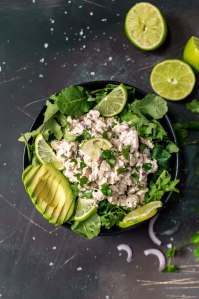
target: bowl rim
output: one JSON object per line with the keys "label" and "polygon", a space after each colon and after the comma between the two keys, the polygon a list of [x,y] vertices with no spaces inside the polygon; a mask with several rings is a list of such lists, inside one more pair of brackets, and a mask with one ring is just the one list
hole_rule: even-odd
{"label": "bowl rim", "polygon": [[[113,84],[118,85],[122,83],[126,86],[129,86],[134,88],[136,93],[140,94],[144,97],[147,93],[129,83],[117,81],[115,80],[96,80],[92,81],[89,81],[73,85],[74,86],[83,86],[92,89],[91,87],[98,85],[102,85]],[[144,223],[149,221],[150,219],[141,222],[133,226],[124,229],[120,228],[114,226],[112,230],[112,227],[110,230],[103,228],[98,235],[99,236],[107,236],[119,234],[123,232],[126,232],[136,228],[137,227]],[[172,141],[177,145],[179,145],[178,144],[175,132],[170,119],[168,115],[170,113],[168,112],[160,119],[165,121],[168,127],[167,132],[168,134],[168,128],[169,130],[169,134]],[[30,132],[36,128],[37,126],[36,125],[43,116],[44,113],[46,109],[46,105],[43,106],[43,107],[37,115],[32,123],[28,132]],[[178,177],[179,169],[179,153],[177,152],[178,153],[173,153],[173,157],[175,164],[174,172],[173,175],[172,179],[176,179]],[[171,197],[174,191],[170,191],[164,195],[163,206],[162,208],[159,208],[158,212],[156,215],[163,209]],[[23,154],[23,169],[24,169],[28,166],[27,159],[27,148],[25,144]],[[70,225],[66,223],[65,222],[62,226],[70,230]],[[59,94],[60,91],[59,91],[55,94]],[[48,100],[48,98],[45,99]],[[70,86],[72,85],[67,85]]]}

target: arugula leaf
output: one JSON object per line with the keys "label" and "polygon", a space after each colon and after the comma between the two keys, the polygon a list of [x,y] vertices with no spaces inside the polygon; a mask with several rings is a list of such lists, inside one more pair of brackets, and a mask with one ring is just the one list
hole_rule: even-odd
{"label": "arugula leaf", "polygon": [[166,169],[168,165],[168,162],[171,156],[169,152],[166,150],[165,150],[163,145],[161,145],[157,144],[152,150],[152,155],[151,155],[153,159],[157,160],[158,164],[162,166]]}
{"label": "arugula leaf", "polygon": [[99,203],[99,212],[101,223],[101,225],[105,227],[107,229],[109,229],[122,219],[127,214],[127,210],[119,206],[115,205],[113,205],[106,200],[104,200]]}
{"label": "arugula leaf", "polygon": [[97,236],[100,232],[101,225],[100,216],[96,213],[94,213],[94,214],[84,221],[80,222],[75,221],[71,226],[71,229],[82,236],[88,239],[91,239]]}
{"label": "arugula leaf", "polygon": [[160,200],[166,192],[173,191],[178,193],[179,191],[175,186],[179,183],[179,179],[171,180],[171,175],[167,172],[169,171],[164,170],[159,176],[156,181],[153,181],[153,179],[150,180],[149,185],[149,190],[145,195],[145,202],[147,203],[151,201]]}
{"label": "arugula leaf", "polygon": [[192,111],[193,112],[199,113],[199,100],[195,99],[190,102],[186,104],[186,108]]}
{"label": "arugula leaf", "polygon": [[64,89],[57,95],[56,104],[60,111],[65,114],[68,115],[75,116],[79,116],[87,112],[91,109],[92,103],[91,101],[88,101],[88,94],[83,86],[71,86]]}
{"label": "arugula leaf", "polygon": [[166,145],[166,150],[170,153],[177,153],[179,150],[178,146],[174,143],[171,141],[170,140],[167,146]]}
{"label": "arugula leaf", "polygon": [[50,119],[57,113],[59,109],[58,109],[57,105],[56,105],[48,100],[46,102],[46,109],[44,113],[44,118],[43,123],[47,122]]}

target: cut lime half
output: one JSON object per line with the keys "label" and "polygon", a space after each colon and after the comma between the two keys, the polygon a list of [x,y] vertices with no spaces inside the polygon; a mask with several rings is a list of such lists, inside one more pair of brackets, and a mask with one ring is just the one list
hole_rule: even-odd
{"label": "cut lime half", "polygon": [[118,87],[114,88],[106,97],[101,100],[101,102],[96,105],[95,109],[98,110],[99,110],[100,114],[105,117],[111,117],[116,115],[120,113],[123,109],[127,101],[127,91],[125,86],[121,83]]}
{"label": "cut lime half", "polygon": [[49,162],[53,164],[57,169],[61,170],[64,168],[62,163],[57,159],[55,154],[53,150],[44,139],[42,134],[40,134],[36,137],[35,142],[35,152],[38,159],[41,163]]}
{"label": "cut lime half", "polygon": [[103,150],[107,150],[111,148],[112,146],[112,145],[107,139],[101,138],[94,138],[89,140],[88,140],[84,142],[81,146],[81,151],[87,155],[93,160],[97,161],[101,154],[102,149]]}
{"label": "cut lime half", "polygon": [[79,198],[77,204],[76,212],[74,216],[74,220],[80,222],[85,220],[91,216],[97,209],[97,206],[94,200],[90,199]]}
{"label": "cut lime half", "polygon": [[188,63],[198,75],[199,73],[199,38],[192,36],[188,41],[185,46],[183,54],[183,57],[184,61]]}
{"label": "cut lime half", "polygon": [[126,228],[134,225],[148,219],[152,217],[157,213],[157,209],[163,206],[161,201],[154,201],[152,202],[151,202],[128,213],[123,219],[123,220],[118,223],[118,226],[122,228]]}
{"label": "cut lime half", "polygon": [[196,79],[194,73],[189,65],[180,60],[174,59],[165,60],[155,65],[151,73],[150,78],[150,82],[153,89],[157,94],[166,99],[176,101],[184,99],[191,93],[194,87]]}
{"label": "cut lime half", "polygon": [[134,5],[128,12],[125,21],[125,30],[128,38],[134,45],[140,49],[145,50],[152,50],[156,49],[162,45],[166,37],[167,33],[167,27],[165,19],[159,9],[155,6],[149,3],[145,2],[141,2]]}

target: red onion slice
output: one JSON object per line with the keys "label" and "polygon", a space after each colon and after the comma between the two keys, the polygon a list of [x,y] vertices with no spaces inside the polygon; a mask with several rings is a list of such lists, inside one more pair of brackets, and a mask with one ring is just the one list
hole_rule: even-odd
{"label": "red onion slice", "polygon": [[161,240],[157,238],[155,233],[154,230],[154,224],[157,219],[159,215],[156,215],[155,217],[150,220],[148,230],[149,235],[151,239],[156,245],[160,246],[161,244]]}
{"label": "red onion slice", "polygon": [[121,244],[117,246],[118,251],[122,251],[120,250],[126,251],[127,255],[127,257],[126,261],[129,263],[131,262],[132,258],[132,249],[126,244]]}
{"label": "red onion slice", "polygon": [[159,271],[163,271],[165,268],[166,262],[165,257],[162,252],[158,249],[157,249],[151,248],[153,249],[148,249],[144,251],[144,253],[146,256],[150,255],[154,255],[158,257],[157,258],[159,259]]}

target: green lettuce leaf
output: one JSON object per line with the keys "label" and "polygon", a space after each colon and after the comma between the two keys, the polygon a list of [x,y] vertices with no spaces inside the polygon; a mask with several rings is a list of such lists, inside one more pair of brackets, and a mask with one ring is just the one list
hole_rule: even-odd
{"label": "green lettuce leaf", "polygon": [[152,158],[156,160],[157,160],[158,164],[162,166],[166,169],[168,166],[168,162],[171,156],[169,152],[166,150],[165,150],[163,145],[159,145],[159,144],[155,146],[152,150]]}
{"label": "green lettuce leaf", "polygon": [[97,236],[100,232],[101,225],[100,216],[99,217],[97,213],[94,214],[90,216],[92,217],[90,217],[84,221],[80,222],[75,221],[71,226],[71,229],[82,236],[88,239],[91,239]]}

